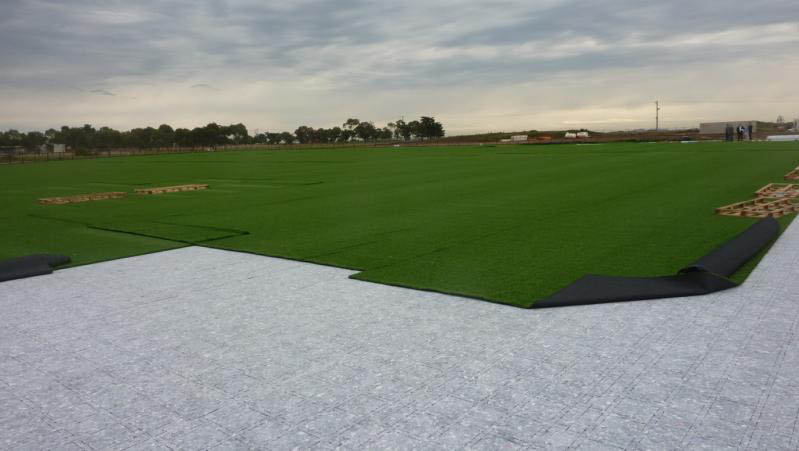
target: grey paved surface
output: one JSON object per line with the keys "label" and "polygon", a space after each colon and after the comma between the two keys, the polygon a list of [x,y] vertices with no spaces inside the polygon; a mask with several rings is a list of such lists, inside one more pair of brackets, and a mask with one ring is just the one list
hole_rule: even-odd
{"label": "grey paved surface", "polygon": [[708,448],[797,449],[799,404],[799,295],[799,225],[790,228],[742,288],[706,297],[529,311],[454,297],[347,280],[350,271],[197,247],[59,271],[52,276],[0,283],[0,449],[120,449],[461,448],[484,449],[527,448],[632,449]]}

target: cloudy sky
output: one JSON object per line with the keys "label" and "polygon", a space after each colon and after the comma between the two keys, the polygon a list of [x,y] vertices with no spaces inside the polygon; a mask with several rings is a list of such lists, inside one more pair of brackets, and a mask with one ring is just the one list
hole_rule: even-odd
{"label": "cloudy sky", "polygon": [[654,99],[662,101],[662,124],[668,127],[695,125],[700,121],[799,116],[799,0],[599,0],[589,1],[543,0],[511,1],[444,0],[365,1],[357,0],[187,0],[183,1],[127,0],[0,0],[0,129],[15,128],[26,130],[88,123],[123,129],[165,123],[186,128],[211,122],[228,123],[243,122],[252,131],[294,130],[298,125],[334,126],[351,116],[381,124],[405,116],[433,115],[443,122],[449,134],[503,130],[567,128],[628,129],[654,126]]}

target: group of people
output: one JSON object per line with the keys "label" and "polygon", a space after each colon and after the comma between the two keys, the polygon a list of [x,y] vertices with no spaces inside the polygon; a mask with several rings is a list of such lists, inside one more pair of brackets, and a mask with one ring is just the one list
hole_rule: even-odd
{"label": "group of people", "polygon": [[729,125],[726,128],[726,133],[725,133],[727,141],[732,141],[737,139],[737,141],[752,140],[752,135],[753,129],[752,125],[745,126],[742,124],[740,124],[736,127]]}

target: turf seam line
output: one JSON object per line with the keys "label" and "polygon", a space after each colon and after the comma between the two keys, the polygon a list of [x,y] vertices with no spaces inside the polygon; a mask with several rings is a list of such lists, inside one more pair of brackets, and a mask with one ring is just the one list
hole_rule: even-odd
{"label": "turf seam line", "polygon": [[183,240],[156,235],[147,234],[139,232],[104,227],[91,225],[86,225],[87,228],[97,230],[120,233],[158,239],[192,245],[209,242],[246,235],[249,235],[249,232],[244,232],[235,234],[227,235],[220,237],[206,239],[195,241]]}
{"label": "turf seam line", "polygon": [[183,227],[195,228],[203,230],[211,230],[232,233],[232,236],[246,235],[250,235],[250,232],[238,229],[225,228],[213,226],[209,226],[192,224],[185,224],[162,221],[146,221],[157,224],[172,225],[176,226]]}

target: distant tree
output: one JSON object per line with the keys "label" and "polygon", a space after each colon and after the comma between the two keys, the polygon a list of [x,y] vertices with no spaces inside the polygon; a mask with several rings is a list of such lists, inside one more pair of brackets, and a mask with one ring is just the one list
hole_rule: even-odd
{"label": "distant tree", "polygon": [[422,129],[420,121],[416,120],[412,121],[407,124],[407,129],[410,135],[417,138],[421,138],[422,136]]}
{"label": "distant tree", "polygon": [[192,133],[189,129],[183,128],[179,128],[174,131],[174,141],[178,146],[185,147],[189,147],[194,146],[194,142],[192,138]]}
{"label": "distant tree", "polygon": [[141,149],[149,149],[158,146],[158,130],[152,127],[148,127],[144,128],[138,128],[130,130],[130,138],[132,146]]}
{"label": "distant tree", "polygon": [[409,126],[403,119],[398,119],[394,124],[394,137],[397,139],[402,139],[406,141],[410,140],[411,136],[412,136],[412,132]]}
{"label": "distant tree", "polygon": [[339,136],[339,142],[348,142],[355,136],[355,132],[352,130],[345,128],[343,128]]}
{"label": "distant tree", "polygon": [[22,140],[21,144],[28,150],[32,150],[36,149],[47,142],[46,136],[42,133],[38,131],[31,131],[26,134],[22,135]]}
{"label": "distant tree", "polygon": [[211,146],[212,139],[208,137],[208,131],[206,127],[196,127],[191,130],[190,135],[190,140],[193,146]]}
{"label": "distant tree", "polygon": [[378,131],[378,136],[377,138],[381,140],[388,140],[392,139],[393,133],[393,131],[388,127],[384,127]]}
{"label": "distant tree", "polygon": [[419,138],[424,139],[444,137],[443,126],[432,117],[424,117],[407,123],[403,120],[392,122],[381,128],[375,126],[373,122],[350,118],[343,123],[342,127],[318,128],[302,125],[295,130],[295,135],[289,132],[275,133],[265,132],[250,136],[245,125],[241,123],[222,126],[212,121],[203,127],[173,129],[169,124],[161,124],[157,129],[152,127],[136,128],[123,132],[107,127],[101,127],[98,131],[88,123],[81,127],[63,126],[57,130],[52,128],[43,133],[35,131],[26,134],[13,129],[0,133],[0,145],[9,146],[26,146],[33,148],[45,143],[64,144],[75,150],[104,149],[123,146],[143,148],[179,146],[215,146],[223,144],[237,144],[258,143],[277,144],[281,143],[292,144],[296,141],[302,143],[321,143],[348,142],[355,138],[366,141]]}
{"label": "distant tree", "polygon": [[295,135],[297,140],[300,144],[304,144],[312,142],[314,137],[314,129],[304,125],[299,127],[295,131]]}
{"label": "distant tree", "polygon": [[155,139],[155,144],[159,147],[171,147],[175,142],[175,132],[172,127],[167,124],[163,124],[158,127]]}
{"label": "distant tree", "polygon": [[225,138],[225,143],[240,144],[245,144],[249,141],[249,136],[247,128],[241,123],[236,124],[232,124],[222,128],[221,133]]}
{"label": "distant tree", "polygon": [[102,127],[95,133],[95,148],[104,149],[121,146],[123,139],[122,133],[109,127]]}
{"label": "distant tree", "polygon": [[360,123],[360,120],[359,120],[355,118],[348,118],[343,124],[343,128],[347,130],[353,131]]}
{"label": "distant tree", "polygon": [[373,123],[364,121],[359,123],[353,130],[358,137],[363,140],[367,141],[376,139],[377,135],[377,130]]}
{"label": "distant tree", "polygon": [[417,135],[424,139],[431,139],[444,137],[444,130],[442,124],[438,122],[432,117],[422,116],[419,122],[419,130]]}
{"label": "distant tree", "polygon": [[24,135],[17,130],[13,129],[9,129],[9,130],[1,134],[0,135],[0,145],[7,146],[21,146],[23,143]]}
{"label": "distant tree", "polygon": [[206,125],[203,135],[204,139],[203,145],[216,147],[217,145],[226,144],[228,140],[225,134],[230,132],[230,130],[225,130],[216,123],[213,122]]}
{"label": "distant tree", "polygon": [[62,126],[59,132],[56,132],[55,141],[66,145],[72,149],[78,150],[91,149],[95,147],[94,136],[96,131],[90,124],[86,124],[82,127],[74,127]]}
{"label": "distant tree", "polygon": [[266,133],[256,133],[258,134],[254,135],[252,139],[253,143],[258,144],[266,144],[268,143],[268,139]]}
{"label": "distant tree", "polygon": [[295,139],[294,135],[293,135],[289,132],[284,132],[280,133],[280,140],[282,143],[289,144],[293,144]]}
{"label": "distant tree", "polygon": [[329,129],[328,133],[329,141],[332,142],[338,142],[342,140],[342,130],[341,128],[336,126],[330,129]]}
{"label": "distant tree", "polygon": [[315,143],[327,143],[329,138],[328,137],[328,129],[322,128],[315,129],[310,127],[310,142]]}

